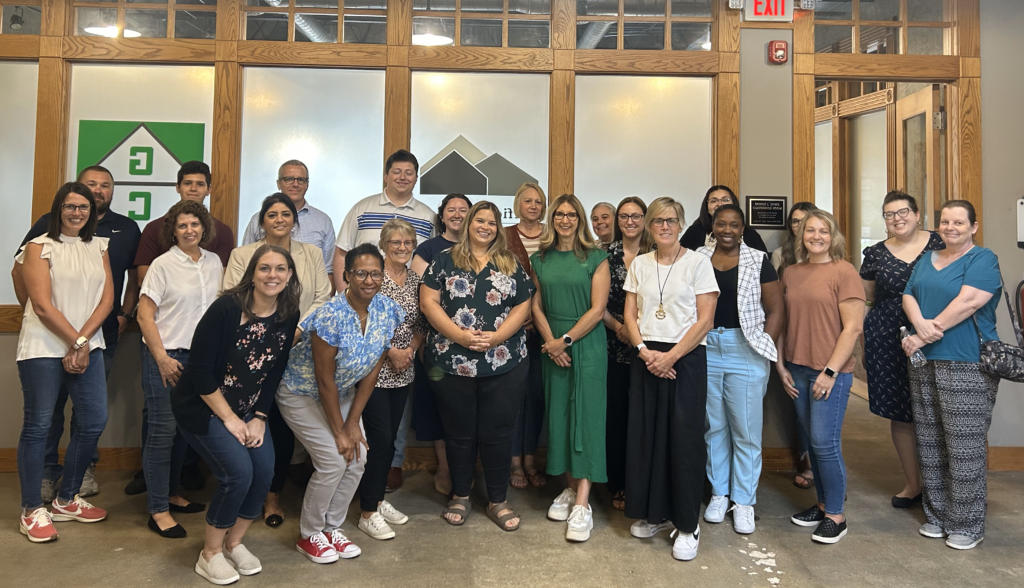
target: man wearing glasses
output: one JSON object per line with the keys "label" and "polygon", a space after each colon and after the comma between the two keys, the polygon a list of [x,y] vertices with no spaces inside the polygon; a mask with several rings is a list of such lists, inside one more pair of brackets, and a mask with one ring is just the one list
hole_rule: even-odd
{"label": "man wearing glasses", "polygon": [[[328,275],[333,286],[333,257],[335,237],[335,230],[332,220],[326,213],[309,205],[305,198],[310,179],[307,166],[301,161],[292,159],[281,165],[278,172],[277,187],[280,192],[286,194],[294,203],[298,214],[292,232],[292,238],[298,241],[315,245],[321,249]],[[250,244],[264,238],[264,232],[259,222],[259,211],[252,216],[243,236],[243,244]]]}

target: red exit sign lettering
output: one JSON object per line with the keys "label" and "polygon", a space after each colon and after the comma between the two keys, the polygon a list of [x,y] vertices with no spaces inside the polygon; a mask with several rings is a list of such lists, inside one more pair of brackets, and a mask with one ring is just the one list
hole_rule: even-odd
{"label": "red exit sign lettering", "polygon": [[749,0],[746,4],[744,16],[746,21],[768,21],[793,22],[793,0]]}

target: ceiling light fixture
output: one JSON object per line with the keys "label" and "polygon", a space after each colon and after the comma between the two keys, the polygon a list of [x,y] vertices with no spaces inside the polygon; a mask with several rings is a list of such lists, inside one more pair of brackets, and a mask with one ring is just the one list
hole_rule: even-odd
{"label": "ceiling light fixture", "polygon": [[10,28],[13,30],[20,30],[22,27],[24,22],[22,14],[22,7],[16,7],[14,13],[11,17],[10,22]]}
{"label": "ceiling light fixture", "polygon": [[[83,30],[88,34],[112,38],[116,38],[118,35],[118,28],[114,25],[107,26],[97,26],[87,27]],[[131,38],[140,37],[142,33],[129,29],[125,29],[123,36],[126,38]]]}
{"label": "ceiling light fixture", "polygon": [[429,46],[443,46],[453,44],[453,38],[442,35],[438,35],[431,33],[426,33],[422,34],[416,34],[412,35],[412,45]]}

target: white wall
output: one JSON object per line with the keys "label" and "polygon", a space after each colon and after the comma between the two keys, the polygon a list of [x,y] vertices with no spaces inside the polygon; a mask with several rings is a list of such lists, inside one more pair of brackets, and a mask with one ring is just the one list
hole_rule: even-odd
{"label": "white wall", "polygon": [[[34,220],[31,216],[32,194],[32,174],[24,171],[33,169],[36,114],[36,97],[38,90],[38,64],[29,62],[0,62],[0,76],[4,89],[0,94],[0,112],[5,113],[0,119],[0,178],[18,178],[18,181],[7,181],[0,189],[0,195],[5,205],[5,215],[9,220],[9,229],[0,234],[0,252],[10,261],[18,248],[25,233]],[[9,279],[0,279],[0,304],[17,304],[13,286]]]}

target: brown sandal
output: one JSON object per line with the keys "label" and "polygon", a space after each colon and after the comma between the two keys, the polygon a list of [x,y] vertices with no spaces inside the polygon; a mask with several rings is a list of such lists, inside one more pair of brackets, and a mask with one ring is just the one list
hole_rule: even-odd
{"label": "brown sandal", "polygon": [[[466,523],[470,509],[471,503],[468,498],[452,498],[443,512],[441,516],[448,524],[455,526],[460,526]],[[458,523],[447,518],[448,513],[460,517]]]}
{"label": "brown sandal", "polygon": [[546,485],[547,481],[546,477],[538,470],[534,469],[533,472],[527,471],[526,474],[528,480],[531,486],[536,487],[542,487]]}
{"label": "brown sandal", "polygon": [[512,487],[518,489],[524,489],[529,485],[530,481],[526,472],[522,467],[513,467],[510,475],[509,482]]}
{"label": "brown sandal", "polygon": [[[504,531],[509,532],[516,531],[519,527],[518,523],[513,527],[505,526],[508,521],[515,518],[521,518],[512,508],[507,502],[501,502],[493,505],[486,510],[488,517]],[[508,509],[510,512],[504,515],[498,515],[499,512]]]}

